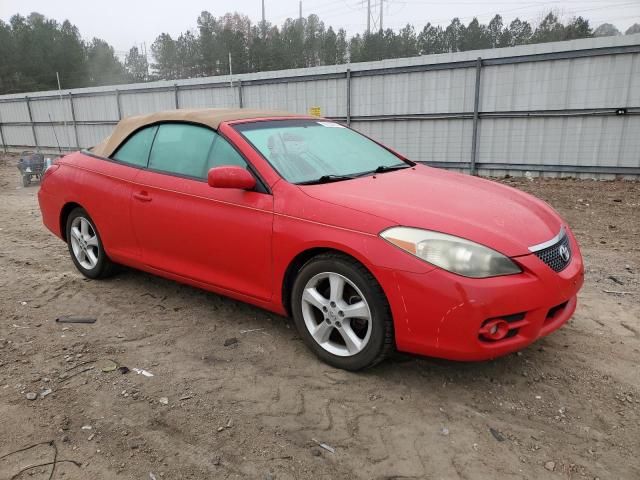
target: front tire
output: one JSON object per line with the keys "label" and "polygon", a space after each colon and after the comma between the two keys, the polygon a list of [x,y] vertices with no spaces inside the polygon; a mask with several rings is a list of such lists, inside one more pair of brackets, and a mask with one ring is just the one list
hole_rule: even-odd
{"label": "front tire", "polygon": [[114,265],[108,257],[103,246],[97,229],[94,223],[84,209],[77,207],[68,216],[66,224],[66,237],[69,251],[73,262],[77,269],[86,277],[92,279],[106,278],[112,274]]}
{"label": "front tire", "polygon": [[348,256],[334,253],[328,253],[312,258],[300,270],[293,286],[292,299],[292,312],[297,329],[305,342],[318,357],[334,367],[354,371],[370,367],[380,362],[392,351],[394,342],[392,317],[386,297],[379,284],[370,272],[360,263]]}

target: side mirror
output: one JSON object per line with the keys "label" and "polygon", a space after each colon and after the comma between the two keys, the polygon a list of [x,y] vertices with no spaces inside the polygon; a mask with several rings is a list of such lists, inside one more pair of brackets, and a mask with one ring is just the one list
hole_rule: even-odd
{"label": "side mirror", "polygon": [[213,168],[208,171],[208,183],[211,187],[218,188],[229,188],[246,190],[250,190],[254,189],[256,185],[256,181],[252,174],[244,168],[237,166],[221,166]]}

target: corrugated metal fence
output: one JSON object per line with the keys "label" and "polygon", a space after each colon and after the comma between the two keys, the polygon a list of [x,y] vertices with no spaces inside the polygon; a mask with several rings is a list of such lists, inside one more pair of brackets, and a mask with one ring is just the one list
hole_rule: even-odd
{"label": "corrugated metal fence", "polygon": [[483,173],[501,173],[519,171],[640,176],[640,34],[627,36],[591,39],[334,66],[172,81],[0,96],[0,141],[5,151],[32,148],[47,150],[87,148],[103,140],[121,117],[173,108],[234,107],[281,109],[305,114],[312,107],[320,107],[322,115],[342,121],[398,150],[410,158],[435,165]]}

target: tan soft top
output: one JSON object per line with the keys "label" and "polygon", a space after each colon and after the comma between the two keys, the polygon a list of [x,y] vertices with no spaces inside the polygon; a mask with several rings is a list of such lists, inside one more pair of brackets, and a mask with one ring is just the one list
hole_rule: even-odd
{"label": "tan soft top", "polygon": [[217,130],[221,123],[236,120],[271,117],[291,117],[300,116],[288,112],[247,109],[224,109],[211,108],[207,109],[181,109],[164,111],[145,115],[127,117],[119,122],[110,136],[90,150],[93,154],[104,157],[110,157],[124,140],[128,138],[131,134],[142,127],[156,123],[170,121],[180,121],[204,125]]}

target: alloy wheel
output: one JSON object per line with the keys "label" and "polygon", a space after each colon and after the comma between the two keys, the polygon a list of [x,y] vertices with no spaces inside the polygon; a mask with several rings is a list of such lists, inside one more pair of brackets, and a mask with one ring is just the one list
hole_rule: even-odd
{"label": "alloy wheel", "polygon": [[81,215],[72,220],[70,232],[70,238],[72,250],[75,257],[79,264],[84,268],[91,271],[97,265],[99,258],[99,243],[97,233],[89,221]]}
{"label": "alloy wheel", "polygon": [[310,334],[317,344],[329,353],[344,357],[356,355],[364,349],[368,343],[371,336],[372,324],[372,318],[371,311],[365,297],[355,284],[345,276],[332,272],[323,272],[312,277],[305,286],[302,297],[302,313],[305,325]]}

